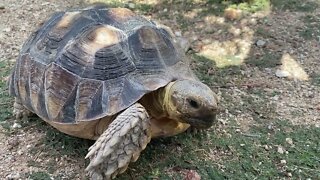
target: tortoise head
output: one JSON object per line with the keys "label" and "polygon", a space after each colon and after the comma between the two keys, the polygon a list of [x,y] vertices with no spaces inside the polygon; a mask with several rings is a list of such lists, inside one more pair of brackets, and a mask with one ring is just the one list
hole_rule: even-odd
{"label": "tortoise head", "polygon": [[177,80],[179,81],[172,82],[167,85],[165,89],[164,103],[164,107],[168,114],[170,118],[185,123],[187,123],[196,128],[208,128],[213,125],[215,121],[218,108],[218,101],[217,96],[208,86],[204,84],[199,81],[185,80]]}

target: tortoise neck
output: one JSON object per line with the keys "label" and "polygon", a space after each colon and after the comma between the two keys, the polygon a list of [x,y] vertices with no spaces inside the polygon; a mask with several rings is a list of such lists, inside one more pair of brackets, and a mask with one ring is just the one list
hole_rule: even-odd
{"label": "tortoise neck", "polygon": [[168,113],[166,109],[166,97],[168,96],[167,93],[167,87],[164,87],[145,95],[140,101],[140,102],[147,110],[150,116],[154,118],[159,119],[168,115]]}

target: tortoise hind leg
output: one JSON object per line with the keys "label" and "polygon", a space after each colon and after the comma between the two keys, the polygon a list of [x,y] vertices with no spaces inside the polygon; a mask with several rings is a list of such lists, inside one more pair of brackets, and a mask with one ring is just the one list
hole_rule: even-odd
{"label": "tortoise hind leg", "polygon": [[21,102],[18,98],[15,98],[15,101],[13,107],[13,113],[16,117],[16,119],[25,119],[32,115],[33,113],[24,107]]}
{"label": "tortoise hind leg", "polygon": [[86,169],[92,179],[110,179],[123,172],[126,170],[130,162],[133,162],[137,160],[141,152],[146,146],[150,142],[151,136],[151,125],[150,120],[148,114],[145,109],[140,103],[136,103],[121,113],[108,127],[104,132],[97,140],[94,145],[89,148],[89,152],[85,158],[90,158],[90,163]]}

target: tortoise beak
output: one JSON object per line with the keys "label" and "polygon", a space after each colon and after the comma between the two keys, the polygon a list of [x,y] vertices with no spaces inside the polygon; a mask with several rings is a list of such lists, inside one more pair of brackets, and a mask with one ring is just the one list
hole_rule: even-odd
{"label": "tortoise beak", "polygon": [[191,126],[196,128],[199,129],[207,129],[209,128],[216,123],[216,115],[212,115],[212,116],[203,117],[199,118],[189,117],[190,118],[185,118],[186,123],[190,124]]}

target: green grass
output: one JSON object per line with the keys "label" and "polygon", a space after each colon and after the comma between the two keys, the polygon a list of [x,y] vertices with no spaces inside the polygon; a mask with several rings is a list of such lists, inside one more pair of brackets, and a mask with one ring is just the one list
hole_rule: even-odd
{"label": "green grass", "polygon": [[231,7],[243,10],[243,11],[252,13],[264,10],[268,10],[270,6],[270,1],[268,0],[247,0],[249,1],[245,1],[238,4],[233,4],[229,6]]}
{"label": "green grass", "polygon": [[245,70],[243,66],[231,66],[227,68],[217,68],[215,65],[214,61],[211,60],[201,56],[195,55],[192,56],[192,61],[194,65],[193,69],[201,81],[211,86],[216,86],[223,87],[228,86],[231,84],[238,84],[242,82],[241,79],[242,81],[243,76],[241,72]]}
{"label": "green grass", "polygon": [[317,85],[315,86],[320,86],[320,74],[313,74],[311,77],[312,84]]}
{"label": "green grass", "polygon": [[256,57],[252,56],[247,59],[246,60],[245,62],[250,65],[252,66],[256,66],[260,68],[273,68],[279,65],[281,65],[281,54],[273,52],[269,52],[267,49],[261,56]]}
{"label": "green grass", "polygon": [[304,1],[300,0],[271,0],[271,2],[272,6],[279,10],[284,11],[289,10],[287,11],[298,12],[312,12],[319,7],[319,2],[316,0],[308,0]]}
{"label": "green grass", "polygon": [[[143,153],[138,162],[134,163],[125,174],[121,175],[119,179],[126,179],[130,177],[141,177],[137,179],[149,179],[153,178],[166,179],[182,179],[181,171],[186,170],[195,170],[200,174],[203,179],[252,179],[256,178],[260,179],[279,178],[285,178],[289,172],[295,177],[305,179],[307,178],[320,179],[320,174],[319,170],[320,166],[319,156],[320,150],[320,144],[318,140],[320,133],[319,128],[294,126],[286,121],[275,120],[272,125],[272,129],[268,129],[267,123],[254,126],[250,132],[243,133],[236,133],[232,127],[225,128],[226,134],[216,133],[211,129],[206,137],[196,136],[192,136],[185,134],[170,138],[156,140],[151,143]],[[283,147],[287,153],[281,154],[276,151],[279,146]],[[286,138],[292,138],[294,146],[286,142]],[[280,165],[281,160],[286,160],[286,165]]]}
{"label": "green grass", "polygon": [[8,91],[6,78],[10,73],[11,72],[10,68],[12,65],[8,62],[4,60],[0,60],[0,100],[1,98],[0,105],[0,122],[3,122],[8,119],[12,116],[12,109],[11,109],[13,102],[13,98],[9,96]]}
{"label": "green grass", "polygon": [[50,175],[48,173],[40,171],[36,172],[32,172],[26,175],[28,178],[28,179],[39,180],[50,180]]}
{"label": "green grass", "polygon": [[320,18],[317,16],[309,15],[307,15],[303,17],[302,20],[305,24],[305,26],[301,31],[300,29],[299,35],[305,39],[306,40],[314,40],[319,41],[320,33]]}
{"label": "green grass", "polygon": [[[192,55],[193,69],[202,82],[206,83],[215,91],[219,88],[223,100],[221,104],[222,116],[227,109],[232,116],[225,118],[228,122],[224,125],[220,124],[202,134],[196,134],[192,135],[185,133],[173,137],[154,139],[142,153],[137,162],[131,164],[126,172],[118,177],[120,179],[184,179],[186,170],[194,170],[200,174],[203,179],[287,179],[290,172],[294,179],[320,179],[320,129],[313,126],[299,126],[291,124],[289,120],[278,119],[275,110],[276,106],[268,100],[278,92],[265,92],[263,87],[246,88],[242,86],[247,79],[243,73],[250,70],[251,66],[256,66],[260,68],[273,68],[279,65],[280,56],[266,50],[261,56],[248,58],[242,66],[230,66],[226,68],[217,68],[214,62],[200,56]],[[36,116],[25,122],[21,122],[23,131],[35,131],[46,134],[39,142],[35,143],[29,153],[34,157],[40,156],[49,160],[40,164],[35,159],[28,162],[28,167],[38,167],[43,170],[29,173],[24,176],[30,179],[48,179],[58,170],[63,174],[64,172],[56,162],[56,158],[65,157],[71,159],[70,166],[80,166],[83,170],[88,163],[84,158],[88,149],[93,142],[69,136],[59,132],[45,123]],[[190,10],[195,7],[201,7],[200,15],[217,14],[221,16],[225,7],[233,6],[251,12],[259,11],[265,7],[268,1],[256,0],[249,3],[239,3],[235,5],[233,1],[209,0],[196,4],[192,1],[174,1],[175,5],[181,6],[177,20],[183,31],[190,27],[189,20],[184,18],[181,13]],[[9,75],[9,70],[12,65],[0,60],[0,97],[1,101],[0,120],[2,126],[10,127],[7,122],[11,123],[12,116],[11,111],[13,98],[8,96],[6,83],[3,77]],[[317,5],[312,4],[311,1],[286,0],[270,1],[275,8],[282,10],[312,12]],[[318,21],[315,17],[306,15],[304,21],[308,27],[307,32],[301,32],[303,37],[311,39],[320,34],[316,33]],[[252,119],[245,131],[240,128],[242,122],[238,122],[235,117],[243,114],[249,115]],[[158,9],[146,4],[136,4],[134,9],[146,13],[152,12]],[[267,29],[257,28],[256,35],[266,38],[274,37]],[[170,10],[170,1],[159,1],[159,8],[166,7]],[[319,87],[320,77],[317,73],[312,78],[312,83]],[[116,1],[108,1],[110,6],[125,7],[123,3]],[[233,95],[232,87],[237,88],[241,93]],[[286,151],[281,155],[277,150],[280,146]],[[287,138],[292,139],[293,144],[288,143]],[[285,160],[287,164],[280,164],[281,160]],[[15,131],[10,131],[11,135],[15,135]],[[68,179],[72,179],[76,176],[71,175]],[[56,179],[63,178],[58,175]]]}

